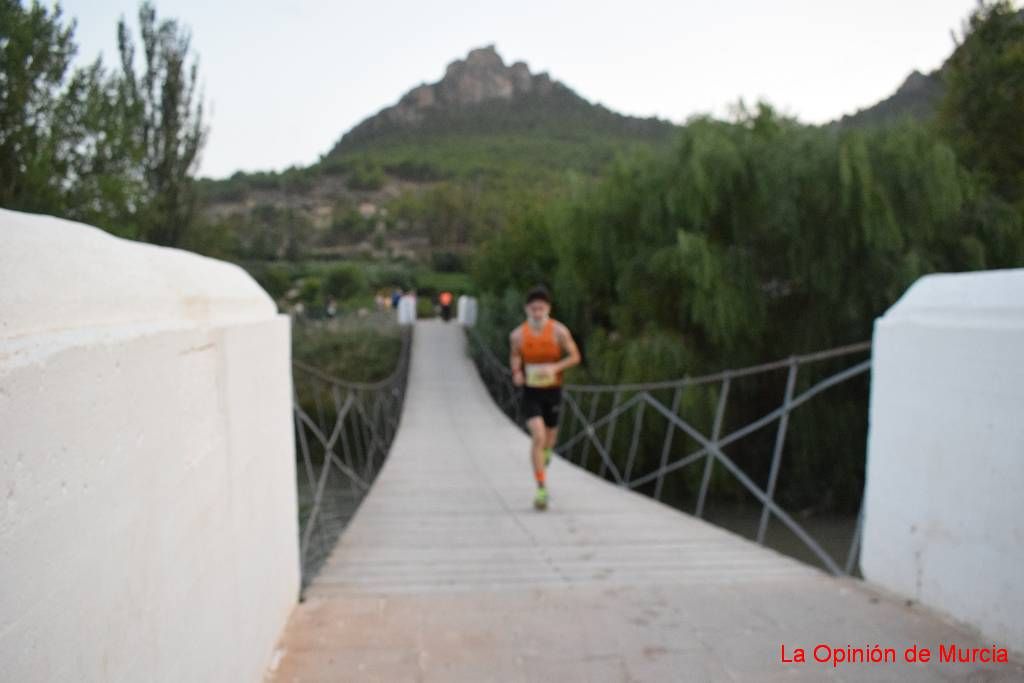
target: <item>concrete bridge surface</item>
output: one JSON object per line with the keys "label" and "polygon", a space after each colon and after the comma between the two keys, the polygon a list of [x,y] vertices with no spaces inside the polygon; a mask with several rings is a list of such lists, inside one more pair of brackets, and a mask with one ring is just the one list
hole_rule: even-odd
{"label": "concrete bridge surface", "polygon": [[[456,324],[417,322],[408,394],[400,428],[387,462],[369,494],[288,624],[266,678],[275,681],[560,681],[1023,680],[1024,668],[1019,660],[1001,664],[939,663],[938,645],[989,648],[972,630],[852,579],[837,579],[633,492],[616,487],[556,457],[549,471],[551,506],[545,513],[532,509],[533,482],[527,455],[528,439],[494,406],[466,353],[462,330]],[[836,648],[892,647],[899,654],[897,663],[832,664],[814,662],[813,650],[819,643]],[[915,644],[933,649],[932,662],[905,663],[902,652]],[[790,660],[797,647],[806,650],[807,664],[782,662],[782,647]]]}

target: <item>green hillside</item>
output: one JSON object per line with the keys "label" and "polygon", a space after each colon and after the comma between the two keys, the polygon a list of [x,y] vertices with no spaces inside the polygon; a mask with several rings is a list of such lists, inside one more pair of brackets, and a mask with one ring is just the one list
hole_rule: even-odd
{"label": "green hillside", "polygon": [[462,253],[524,215],[602,177],[616,161],[668,148],[681,128],[665,121],[625,116],[589,102],[546,74],[532,74],[524,63],[506,65],[493,47],[484,47],[451,64],[441,82],[417,86],[395,103],[354,127],[315,164],[278,173],[237,174],[225,180],[204,180],[200,183],[209,236],[229,256],[246,259],[332,258],[359,255],[388,259],[409,258],[427,263],[440,251]]}

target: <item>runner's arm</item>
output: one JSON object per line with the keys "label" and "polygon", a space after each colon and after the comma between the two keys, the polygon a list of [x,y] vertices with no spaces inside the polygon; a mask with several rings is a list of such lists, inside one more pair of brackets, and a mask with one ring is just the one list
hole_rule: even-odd
{"label": "runner's arm", "polygon": [[563,324],[559,323],[556,329],[560,343],[563,349],[568,355],[559,361],[552,364],[552,368],[553,372],[561,372],[577,365],[581,362],[581,356],[576,343],[567,327]]}
{"label": "runner's arm", "polygon": [[518,386],[523,384],[525,380],[523,373],[523,363],[520,351],[520,340],[516,330],[511,333],[509,337],[510,358],[509,361],[512,372],[513,383]]}

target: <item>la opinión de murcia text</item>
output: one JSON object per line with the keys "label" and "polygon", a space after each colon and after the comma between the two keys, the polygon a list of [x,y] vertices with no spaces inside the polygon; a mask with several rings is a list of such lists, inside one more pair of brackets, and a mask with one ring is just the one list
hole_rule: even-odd
{"label": "la opini\u00f3n de murcia text", "polygon": [[902,652],[893,647],[884,647],[879,644],[867,645],[862,647],[850,645],[840,646],[819,643],[809,648],[788,646],[782,643],[780,647],[780,663],[789,664],[804,664],[810,662],[821,664],[831,664],[833,668],[853,664],[878,664],[923,663],[937,662],[943,664],[968,663],[986,663],[1005,664],[1009,662],[1008,649],[994,644],[986,648],[960,646],[954,643],[940,644],[937,649],[916,644],[902,648]]}

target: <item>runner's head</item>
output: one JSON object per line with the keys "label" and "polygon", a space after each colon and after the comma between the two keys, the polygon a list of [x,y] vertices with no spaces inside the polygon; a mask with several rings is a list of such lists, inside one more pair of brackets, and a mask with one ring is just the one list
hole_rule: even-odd
{"label": "runner's head", "polygon": [[551,308],[551,299],[550,294],[546,288],[539,284],[527,293],[525,308],[526,315],[535,322],[540,322],[544,320],[549,316]]}

